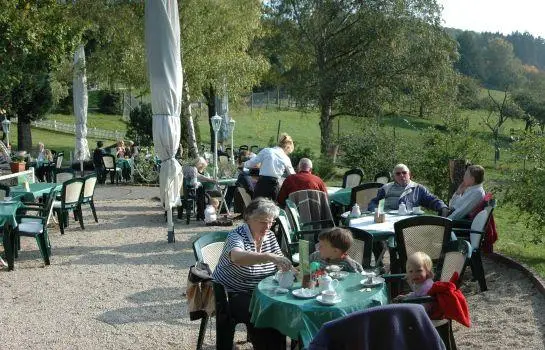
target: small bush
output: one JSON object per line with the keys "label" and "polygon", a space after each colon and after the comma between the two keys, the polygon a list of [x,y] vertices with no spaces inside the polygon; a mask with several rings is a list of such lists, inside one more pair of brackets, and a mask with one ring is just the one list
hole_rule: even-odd
{"label": "small bush", "polygon": [[98,93],[99,107],[98,105],[100,113],[108,114],[119,115],[123,113],[122,106],[122,96],[120,92],[107,90],[100,90]]}
{"label": "small bush", "polygon": [[308,158],[312,161],[314,162],[314,154],[310,148],[299,148],[295,147],[295,149],[289,156],[293,166],[296,169],[301,158]]}
{"label": "small bush", "polygon": [[147,103],[142,104],[131,111],[130,116],[130,120],[128,125],[126,134],[128,139],[135,140],[138,145],[143,146],[149,146],[153,144],[152,123],[152,111],[151,104]]}

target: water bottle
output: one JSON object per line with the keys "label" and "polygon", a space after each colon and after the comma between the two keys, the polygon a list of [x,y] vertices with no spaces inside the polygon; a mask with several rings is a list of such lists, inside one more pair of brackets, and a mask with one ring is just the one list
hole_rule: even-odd
{"label": "water bottle", "polygon": [[403,203],[401,203],[400,205],[399,203],[398,214],[403,215],[405,215],[407,213],[407,209],[405,204]]}

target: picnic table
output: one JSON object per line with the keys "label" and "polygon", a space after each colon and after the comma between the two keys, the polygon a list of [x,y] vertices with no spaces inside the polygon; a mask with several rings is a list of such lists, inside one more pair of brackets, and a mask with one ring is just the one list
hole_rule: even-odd
{"label": "picnic table", "polygon": [[23,205],[18,199],[7,201],[0,201],[0,227],[2,227],[2,233],[3,237],[2,242],[5,251],[5,255],[7,262],[8,266],[8,270],[13,270],[14,266],[14,257],[16,248],[14,230],[17,225],[16,216],[17,209]]}

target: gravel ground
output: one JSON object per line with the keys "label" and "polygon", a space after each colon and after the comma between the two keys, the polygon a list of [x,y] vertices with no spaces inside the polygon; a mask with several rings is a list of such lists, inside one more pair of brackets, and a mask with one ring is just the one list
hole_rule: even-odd
{"label": "gravel ground", "polygon": [[[0,270],[1,287],[0,342],[2,349],[153,349],[194,349],[200,322],[189,322],[184,295],[188,267],[194,262],[191,242],[202,233],[215,229],[199,224],[176,223],[176,244],[167,244],[163,213],[158,202],[151,198],[157,195],[157,188],[118,186],[107,185],[98,188],[95,196],[99,223],[94,223],[90,210],[84,209],[85,231],[73,222],[62,237],[57,226],[50,227],[50,238],[54,249],[50,267],[43,267],[34,239],[22,238],[22,250],[16,262],[15,271]],[[512,349],[515,345],[522,349],[544,349],[545,319],[545,299],[524,275],[513,269],[485,260],[489,291],[479,294],[477,282],[467,282],[463,289],[468,299],[473,324],[470,329],[455,324],[455,335],[459,349]],[[214,322],[212,321],[205,339],[205,349],[214,349]],[[239,341],[245,339],[244,327],[240,326],[235,338]],[[250,344],[239,344],[241,349],[251,349]]]}

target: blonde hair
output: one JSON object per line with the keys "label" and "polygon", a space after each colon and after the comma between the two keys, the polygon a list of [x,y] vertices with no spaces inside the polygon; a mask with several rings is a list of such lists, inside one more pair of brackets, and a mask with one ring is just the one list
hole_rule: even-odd
{"label": "blonde hair", "polygon": [[426,254],[422,252],[416,252],[409,256],[406,262],[406,270],[408,270],[410,265],[411,266],[423,266],[425,269],[427,273],[427,278],[433,278],[433,273],[432,269],[433,265],[431,258]]}
{"label": "blonde hair", "polygon": [[287,133],[282,133],[280,136],[278,143],[278,146],[282,148],[285,152],[287,154],[291,153],[294,149],[294,145],[293,140]]}
{"label": "blonde hair", "polygon": [[215,208],[217,209],[219,207],[219,203],[220,204],[218,199],[213,197],[211,197],[209,203],[209,205],[211,205]]}

